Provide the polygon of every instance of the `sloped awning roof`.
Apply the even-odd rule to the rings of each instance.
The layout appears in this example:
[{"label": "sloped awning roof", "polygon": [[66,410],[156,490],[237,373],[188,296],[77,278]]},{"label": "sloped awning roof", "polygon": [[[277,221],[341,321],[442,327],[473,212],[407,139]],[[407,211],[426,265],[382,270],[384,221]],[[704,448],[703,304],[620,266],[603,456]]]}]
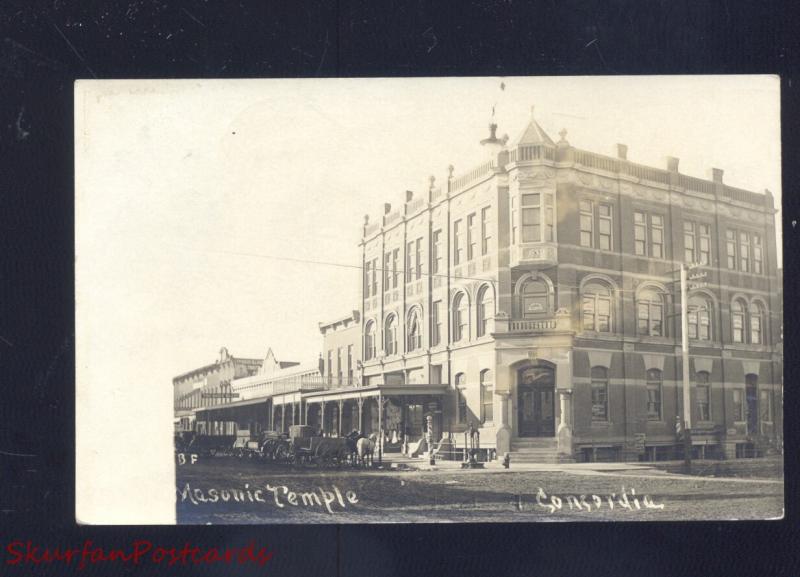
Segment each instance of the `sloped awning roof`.
[{"label": "sloped awning roof", "polygon": [[447,393],[448,385],[444,384],[380,384],[366,387],[350,387],[317,391],[303,394],[303,399],[309,402],[322,402],[366,398],[372,398],[380,396],[424,396],[443,395]]},{"label": "sloped awning roof", "polygon": [[240,407],[251,406],[261,404],[266,404],[271,399],[271,395],[269,396],[265,396],[218,405],[209,406],[196,409],[195,413],[207,413],[239,408]]}]

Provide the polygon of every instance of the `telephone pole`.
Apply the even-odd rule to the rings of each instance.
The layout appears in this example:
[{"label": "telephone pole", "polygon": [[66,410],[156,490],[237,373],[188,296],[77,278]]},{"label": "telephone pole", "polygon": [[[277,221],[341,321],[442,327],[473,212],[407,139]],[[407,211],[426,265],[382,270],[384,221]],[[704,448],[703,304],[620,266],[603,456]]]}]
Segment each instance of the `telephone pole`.
[{"label": "telephone pole", "polygon": [[689,355],[689,317],[688,294],[690,290],[694,290],[706,286],[706,282],[702,282],[706,277],[706,272],[699,272],[699,264],[686,265],[681,263],[680,273],[681,303],[682,365],[683,424],[684,465],[687,473],[691,472],[692,451],[691,424],[691,397]]}]

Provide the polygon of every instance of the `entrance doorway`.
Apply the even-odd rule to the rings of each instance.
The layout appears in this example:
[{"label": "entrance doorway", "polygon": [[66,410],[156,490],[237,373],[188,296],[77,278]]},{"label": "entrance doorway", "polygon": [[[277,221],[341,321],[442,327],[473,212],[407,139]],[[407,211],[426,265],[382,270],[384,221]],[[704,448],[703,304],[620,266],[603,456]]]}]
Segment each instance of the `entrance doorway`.
[{"label": "entrance doorway", "polygon": [[544,366],[526,367],[518,371],[518,437],[555,437],[555,374],[554,369]]}]

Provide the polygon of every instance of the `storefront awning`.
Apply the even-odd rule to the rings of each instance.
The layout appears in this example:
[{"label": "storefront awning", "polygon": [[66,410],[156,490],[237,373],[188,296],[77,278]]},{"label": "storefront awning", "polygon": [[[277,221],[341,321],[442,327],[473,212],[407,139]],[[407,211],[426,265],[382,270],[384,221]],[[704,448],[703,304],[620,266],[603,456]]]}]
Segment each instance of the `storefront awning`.
[{"label": "storefront awning", "polygon": [[444,384],[380,384],[366,387],[351,387],[312,392],[303,394],[303,399],[308,402],[323,402],[364,398],[374,398],[380,396],[426,396],[443,395],[447,393],[448,385]]},{"label": "storefront awning", "polygon": [[271,398],[271,396],[263,396],[256,398],[232,402],[219,405],[204,407],[196,409],[196,414],[206,416],[218,412],[227,411],[232,409],[236,409],[240,407],[250,406],[262,404],[266,404]]}]

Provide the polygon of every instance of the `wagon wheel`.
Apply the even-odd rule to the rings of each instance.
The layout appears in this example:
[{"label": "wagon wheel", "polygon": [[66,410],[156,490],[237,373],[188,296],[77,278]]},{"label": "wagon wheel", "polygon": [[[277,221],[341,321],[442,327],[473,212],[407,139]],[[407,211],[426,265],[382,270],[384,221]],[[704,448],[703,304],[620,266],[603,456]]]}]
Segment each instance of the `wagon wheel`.
[{"label": "wagon wheel", "polygon": [[276,447],[272,453],[274,461],[284,461],[291,462],[294,456],[287,446],[281,444]]}]

